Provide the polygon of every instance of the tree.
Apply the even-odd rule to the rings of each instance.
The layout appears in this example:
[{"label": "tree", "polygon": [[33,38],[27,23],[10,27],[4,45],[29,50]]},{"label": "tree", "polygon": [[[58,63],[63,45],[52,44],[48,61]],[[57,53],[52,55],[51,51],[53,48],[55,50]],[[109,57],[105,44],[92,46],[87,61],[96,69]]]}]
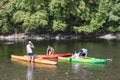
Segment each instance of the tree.
[{"label": "tree", "polygon": [[9,0],[9,2],[5,5],[5,9],[3,13],[5,15],[1,17],[5,18],[5,17],[7,18],[5,22],[2,24],[6,26],[3,27],[2,29],[6,28],[4,29],[6,29],[7,26],[5,24],[9,24],[8,23],[13,27],[8,26],[11,30],[14,29],[15,32],[17,28],[18,30],[21,29],[25,32],[28,32],[37,28],[38,27],[43,27],[47,25],[48,24],[47,19],[48,19],[47,16],[47,12],[43,9],[42,8],[44,5],[44,0],[42,3],[42,0]]},{"label": "tree", "polygon": [[2,11],[0,14],[0,32],[5,33],[10,32],[14,32],[16,33],[20,31],[21,32],[26,32],[24,33],[30,32],[34,32],[37,30],[41,31],[42,30],[48,32],[46,31],[53,32],[61,31],[64,32],[69,31],[69,32],[88,33],[101,32],[105,31],[104,32],[110,31],[108,32],[115,32],[120,31],[120,13],[119,15],[120,9],[120,1],[118,0],[74,0],[76,1],[72,0],[3,0],[1,4],[2,4]]}]

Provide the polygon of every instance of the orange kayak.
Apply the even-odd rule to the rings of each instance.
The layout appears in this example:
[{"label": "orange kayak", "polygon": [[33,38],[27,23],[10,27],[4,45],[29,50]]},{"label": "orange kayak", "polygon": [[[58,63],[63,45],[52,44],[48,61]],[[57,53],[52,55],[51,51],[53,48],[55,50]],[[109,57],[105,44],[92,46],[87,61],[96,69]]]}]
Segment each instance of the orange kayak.
[{"label": "orange kayak", "polygon": [[52,69],[56,69],[56,65],[52,65],[42,64],[36,63],[25,61],[24,61],[17,59],[12,59],[14,58],[10,59],[13,61],[11,62],[16,62],[21,64],[25,66],[33,65],[34,67],[39,68],[47,68],[48,70],[48,68]]},{"label": "orange kayak", "polygon": [[[52,65],[56,65],[58,63],[55,61],[47,60],[43,59],[35,58],[34,62],[37,63],[48,64]],[[11,59],[15,59],[23,61],[28,61],[28,60],[27,56],[23,56],[11,55]]]},{"label": "orange kayak", "polygon": [[39,55],[37,56],[43,59],[58,59],[58,57],[68,57],[72,55],[71,53],[62,53],[60,54],[47,55]]}]

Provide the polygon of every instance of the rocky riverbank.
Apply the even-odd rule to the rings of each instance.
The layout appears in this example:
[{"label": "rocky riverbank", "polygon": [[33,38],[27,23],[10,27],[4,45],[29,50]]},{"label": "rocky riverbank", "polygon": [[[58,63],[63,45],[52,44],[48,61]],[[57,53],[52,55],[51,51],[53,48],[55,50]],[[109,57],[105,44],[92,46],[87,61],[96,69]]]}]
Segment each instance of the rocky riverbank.
[{"label": "rocky riverbank", "polygon": [[53,39],[58,40],[74,40],[79,39],[77,40],[81,39],[92,38],[97,38],[110,40],[115,39],[120,40],[120,33],[112,34],[114,33],[105,34],[101,35],[101,34],[94,35],[93,33],[92,35],[86,34],[68,34],[70,35],[66,34],[41,34],[33,35],[35,34],[29,35],[22,33],[21,33],[19,34],[5,35],[0,35],[0,40],[13,40],[11,41],[16,40],[27,40],[31,39],[38,40],[49,40]]}]

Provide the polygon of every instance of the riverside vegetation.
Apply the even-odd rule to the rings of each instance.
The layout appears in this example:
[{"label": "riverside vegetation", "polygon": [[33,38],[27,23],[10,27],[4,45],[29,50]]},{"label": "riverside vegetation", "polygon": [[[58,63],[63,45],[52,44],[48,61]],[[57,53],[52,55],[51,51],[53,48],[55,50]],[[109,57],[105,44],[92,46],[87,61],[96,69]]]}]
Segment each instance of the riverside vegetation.
[{"label": "riverside vegetation", "polygon": [[57,34],[65,33],[84,34],[94,34],[92,35],[103,33],[119,33],[120,29],[120,0],[74,0],[76,1],[72,0],[0,0],[0,34],[11,34],[16,33],[14,34],[22,33],[29,34],[38,33],[42,34],[53,33],[59,33]]}]

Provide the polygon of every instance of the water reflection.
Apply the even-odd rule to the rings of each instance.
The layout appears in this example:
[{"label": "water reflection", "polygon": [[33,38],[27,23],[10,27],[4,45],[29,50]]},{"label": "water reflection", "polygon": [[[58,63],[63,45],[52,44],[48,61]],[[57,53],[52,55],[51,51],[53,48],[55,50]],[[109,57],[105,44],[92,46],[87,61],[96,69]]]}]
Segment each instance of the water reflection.
[{"label": "water reflection", "polygon": [[80,64],[72,64],[72,69],[74,73],[78,73],[81,69],[81,68]]},{"label": "water reflection", "polygon": [[[72,41],[43,41],[35,42],[36,48],[33,50],[37,53],[44,53],[48,44],[52,45],[55,49],[55,52],[58,53],[74,52],[74,50],[84,47],[88,49],[90,54],[88,55],[92,57],[105,58],[109,58],[114,60],[109,64],[109,63],[105,64],[95,65],[85,65],[77,64],[78,65],[71,64],[73,65],[64,63],[54,66],[52,65],[46,65],[38,64],[33,65],[32,79],[37,80],[118,80],[120,79],[119,72],[120,72],[119,69],[120,63],[119,65],[120,60],[119,55],[120,57],[120,41],[114,42],[116,41],[110,41],[111,43],[106,42],[108,41],[78,41],[80,40],[75,41],[71,40]],[[27,77],[27,72],[26,65],[28,69],[28,64],[22,65],[18,64],[12,64],[9,62],[8,61],[8,57],[5,55],[14,54],[19,55],[23,55],[26,53],[25,48],[26,42],[16,42],[13,44],[8,44],[10,43],[5,44],[2,42],[0,42],[0,57],[1,55],[0,62],[0,75],[8,74],[11,76],[0,76],[0,80],[21,80],[23,78],[22,80],[26,80],[29,79],[25,77]],[[84,66],[88,69],[83,69],[83,67]],[[21,62],[21,64],[22,64],[25,62]],[[10,65],[12,66],[8,66],[8,64]],[[67,74],[64,73],[66,72]],[[15,63],[14,61],[13,63]],[[12,71],[12,75],[11,73]],[[3,57],[4,56],[6,57]],[[113,75],[114,74],[116,75]]]},{"label": "water reflection", "polygon": [[87,63],[83,64],[77,63],[79,64],[72,64],[72,69],[74,73],[79,73],[81,70],[84,74],[85,71],[85,74],[87,70],[92,69],[102,69],[106,68],[106,65],[108,64],[85,64]]},{"label": "water reflection", "polygon": [[26,78],[27,76],[27,80],[34,80],[33,77],[34,67],[34,63],[32,62],[28,62],[28,65],[27,74]]},{"label": "water reflection", "polygon": [[75,77],[81,79],[86,79],[87,77],[88,71],[87,67],[80,64],[72,64],[72,70],[74,74]]},{"label": "water reflection", "polygon": [[97,71],[95,70],[104,71],[106,69],[106,65],[108,64],[81,64],[77,63],[79,64],[72,64],[72,69],[73,77],[78,80],[87,80],[88,76],[93,73],[90,72],[92,71]]}]

